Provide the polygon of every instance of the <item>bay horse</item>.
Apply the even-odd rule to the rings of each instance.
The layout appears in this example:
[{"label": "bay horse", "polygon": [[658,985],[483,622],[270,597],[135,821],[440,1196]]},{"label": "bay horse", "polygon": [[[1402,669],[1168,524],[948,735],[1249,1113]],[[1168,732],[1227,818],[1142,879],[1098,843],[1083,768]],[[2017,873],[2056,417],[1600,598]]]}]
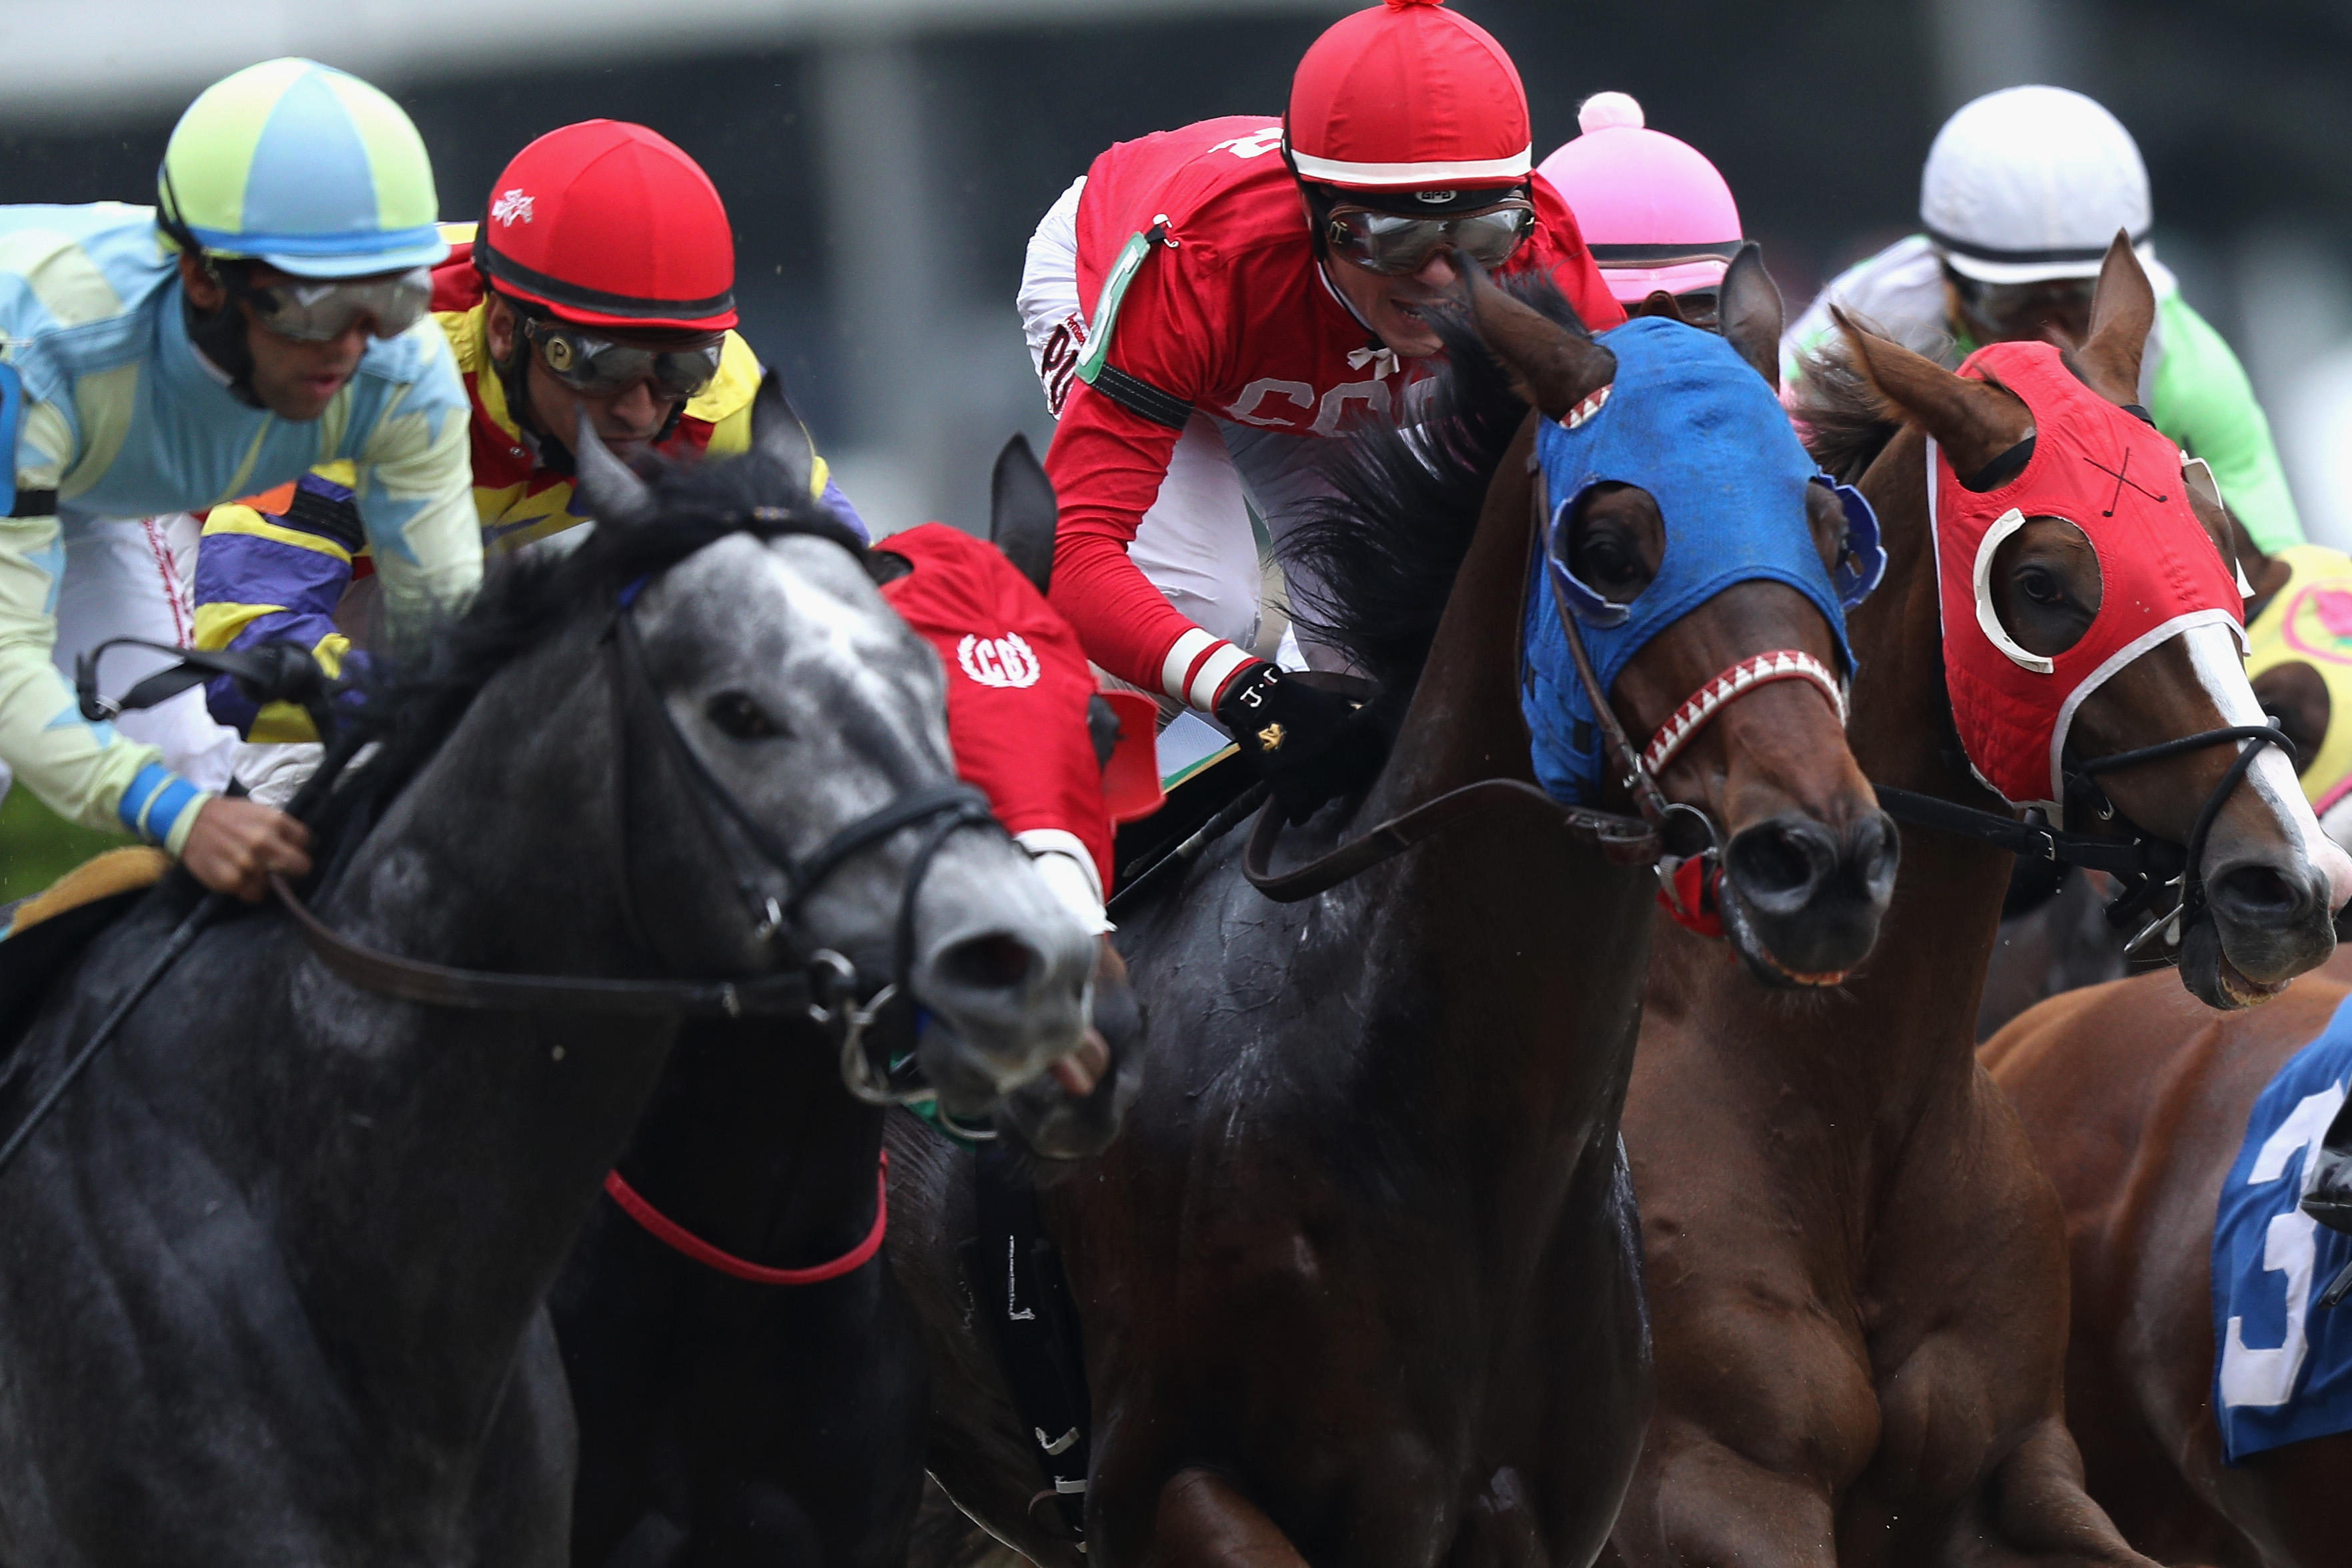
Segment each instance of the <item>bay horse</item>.
[{"label": "bay horse", "polygon": [[[2004,910],[1978,1017],[1978,1039],[1986,1041],[2005,1024],[2046,997],[2164,965],[2163,958],[2125,954],[2130,930],[2117,930],[2102,910],[2116,891],[2111,881],[2094,873],[2070,873],[2060,879],[2048,874],[2067,867],[2021,866]],[[2250,675],[2254,700],[2292,742],[2309,796],[2312,768],[2320,764],[2332,717],[2329,687],[2311,664],[2290,657]],[[2294,578],[2288,560],[2264,555],[2232,514],[2228,519],[2234,559],[2252,592],[2243,612],[2250,629]],[[2021,901],[2029,907],[2013,916],[2010,906]]]},{"label": "bay horse", "polygon": [[2319,1036],[2347,995],[2342,956],[2321,976],[2306,977],[2273,1004],[2221,1017],[2190,1007],[2161,974],[2068,992],[2021,1015],[1983,1049],[1981,1061],[2014,1106],[2063,1207],[2072,1291],[2065,1375],[2066,1419],[2081,1449],[2088,1490],[2137,1549],[2159,1562],[2225,1568],[2320,1568],[2346,1558],[2343,1489],[2352,1479],[2352,1433],[2289,1443],[2226,1465],[2214,1413],[2215,1342],[2211,1255],[2219,1199],[2245,1138],[2256,1099],[2288,1059]]},{"label": "bay horse", "polygon": [[[1975,1062],[1973,1025],[2012,855],[1957,833],[1906,825],[1895,898],[1871,961],[1836,993],[1757,998],[1717,950],[1661,922],[1624,1124],[1643,1218],[1660,1398],[1611,1549],[1624,1568],[1737,1563],[1766,1568],[2144,1566],[2082,1490],[2078,1460],[2062,1419],[2066,1283],[2061,1214],[2013,1113]],[[1960,376],[1848,323],[1842,362],[1813,366],[1801,414],[1832,472],[1854,475],[1882,519],[1889,562],[1883,586],[1854,615],[1853,752],[1876,786],[1998,810],[1958,747],[1945,671],[1928,495],[1930,436],[1964,476],[2020,451],[2033,424],[2023,400],[2000,384]],[[2281,753],[2267,749],[2218,810],[2202,867],[2211,915],[2184,934],[2180,979],[2206,1005],[2229,1008],[2271,994],[2331,952],[2330,910],[2352,890],[2352,863],[2321,835]],[[2189,634],[2138,651],[2081,705],[2072,743],[2091,758],[2261,719],[2232,647]],[[2101,600],[2097,555],[2072,522],[2025,518],[1991,556],[1987,587],[2008,635],[2038,656],[2059,653],[2083,636]],[[2099,278],[2090,339],[2066,360],[2080,382],[2115,405],[2131,403],[2155,300],[2127,242],[2117,240]],[[2241,747],[2205,745],[2099,778],[2114,810],[2163,841],[2187,841]],[[2200,506],[2197,519],[2226,550],[2225,518]]]},{"label": "bay horse", "polygon": [[[1043,1468],[981,1334],[956,1250],[973,1228],[969,1157],[893,1124],[893,1258],[934,1349],[933,1477],[992,1534],[1052,1568],[1185,1563],[1433,1568],[1438,1563],[1583,1565],[1601,1548],[1647,1415],[1650,1372],[1633,1208],[1617,1134],[1658,884],[1648,867],[1614,862],[1564,829],[1559,810],[1525,792],[1409,852],[1298,902],[1271,903],[1243,876],[1244,853],[1223,842],[1119,932],[1145,1009],[1151,1068],[1118,1141],[1038,1194],[1081,1319],[1093,1415],[1083,1554],[1037,1503]],[[1334,477],[1345,496],[1309,565],[1329,596],[1326,637],[1392,695],[1396,744],[1361,802],[1332,808],[1298,835],[1315,845],[1477,781],[1533,778],[1521,694],[1523,610],[1545,574],[1529,464],[1538,422],[1588,409],[1618,375],[1618,357],[1561,314],[1531,310],[1479,280],[1470,322],[1451,319],[1437,414],[1411,440],[1376,426],[1354,437]],[[1764,971],[1838,969],[1861,959],[1893,879],[1893,833],[1847,754],[1837,710],[1792,681],[1758,686],[1723,706],[1659,783],[1725,830],[1744,957]],[[1609,691],[1608,708],[1635,737],[1657,731],[1700,685],[1766,649],[1840,657],[1825,614],[1784,582],[1744,581],[1691,608],[1637,653]],[[1556,532],[1565,565],[1629,602],[1676,547],[1676,524],[1639,487],[1599,485]],[[1726,280],[1726,330],[1767,404],[1780,303],[1751,249]],[[1846,521],[1824,486],[1771,519],[1790,551],[1841,557]]]},{"label": "bay horse", "polygon": [[[683,1031],[618,1169],[625,1192],[692,1240],[659,1237],[607,1187],[568,1259],[549,1301],[579,1423],[580,1462],[573,1500],[572,1561],[582,1568],[635,1568],[657,1563],[791,1563],[876,1568],[904,1563],[921,1485],[929,1378],[911,1314],[876,1245],[887,1227],[877,1179],[885,1108],[852,1096],[817,1026],[801,1019],[697,1021]],[[1122,1086],[1139,1070],[1134,1009],[1117,955],[1104,948],[1094,977],[1094,1037],[1108,1062],[1092,1091],[1073,1101],[1052,1076],[1017,1089],[994,1110],[997,1121],[1045,1158],[1096,1154],[1117,1131]],[[1015,438],[996,465],[989,538],[1045,591],[1056,517],[1052,487],[1025,444]],[[884,539],[874,548],[882,580],[905,568]]]},{"label": "bay horse", "polygon": [[[924,1033],[926,1071],[962,1096],[998,1095],[1079,1043],[1094,942],[953,783],[936,661],[877,596],[855,537],[809,508],[807,446],[772,386],[762,390],[751,456],[660,475],[637,514],[603,507],[596,536],[568,556],[502,565],[465,613],[370,695],[354,722],[378,749],[329,800],[317,829],[324,867],[294,920],[258,911],[205,928],[0,1176],[0,1557],[23,1565],[565,1564],[574,1452],[572,1416],[543,1297],[658,1078],[683,1011],[797,998],[842,1017],[880,976],[911,987],[950,1027]],[[174,874],[63,974],[5,1064],[0,1111],[13,1127],[195,897]],[[583,484],[617,465],[586,434]],[[395,997],[463,994],[493,1005],[447,1006]]]}]

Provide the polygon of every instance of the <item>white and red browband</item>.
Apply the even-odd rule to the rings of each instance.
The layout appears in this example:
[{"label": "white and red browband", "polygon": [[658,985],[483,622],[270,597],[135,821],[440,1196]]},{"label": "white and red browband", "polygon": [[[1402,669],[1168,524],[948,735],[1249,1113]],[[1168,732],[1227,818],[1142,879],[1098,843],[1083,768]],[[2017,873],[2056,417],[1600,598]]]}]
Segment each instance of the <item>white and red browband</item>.
[{"label": "white and red browband", "polygon": [[1705,684],[1658,729],[1643,753],[1643,764],[1654,776],[1661,772],[1724,706],[1741,695],[1763,685],[1784,680],[1804,680],[1816,685],[1829,699],[1843,728],[1848,717],[1847,701],[1840,682],[1820,660],[1801,650],[1780,650],[1759,653],[1733,665]]}]

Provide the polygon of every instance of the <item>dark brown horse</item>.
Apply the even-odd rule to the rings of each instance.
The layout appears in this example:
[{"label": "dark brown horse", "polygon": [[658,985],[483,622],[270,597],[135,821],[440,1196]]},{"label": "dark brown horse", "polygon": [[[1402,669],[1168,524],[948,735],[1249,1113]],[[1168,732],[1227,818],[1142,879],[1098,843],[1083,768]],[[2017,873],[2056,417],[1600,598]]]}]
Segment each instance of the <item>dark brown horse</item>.
[{"label": "dark brown horse", "polygon": [[[1843,992],[1759,999],[1714,948],[1661,924],[1625,1125],[1643,1214],[1658,1360],[1659,1406],[1612,1542],[1618,1562],[1638,1568],[1735,1563],[1760,1568],[2006,1568],[2140,1563],[2085,1495],[2060,1410],[2066,1291],[2060,1213],[2012,1113],[1973,1060],[1973,1024],[2011,855],[1955,834],[1906,827],[1901,877],[1877,950]],[[1825,455],[1860,468],[1891,555],[1885,584],[1854,615],[1853,751],[1874,782],[1991,810],[1953,743],[1927,503],[1929,435],[1967,476],[2017,446],[2032,427],[2024,402],[2001,386],[1958,377],[1881,339],[1850,329],[1845,375],[1824,366],[1807,418]],[[2329,914],[2352,870],[2324,841],[2275,751],[2220,810],[2203,868],[2217,921],[2187,939],[2182,978],[2216,1006],[2269,992],[2331,951]],[[2141,653],[2084,703],[2074,740],[2092,758],[2259,717],[2234,657],[2195,656],[2178,636]],[[2073,645],[2101,600],[2095,553],[2071,522],[2029,518],[1993,558],[1991,596],[2012,639],[2045,655]],[[2127,245],[2117,243],[2098,287],[2093,336],[2069,361],[2084,382],[2118,405],[2131,401],[2154,299]],[[2105,776],[2114,807],[2157,836],[2181,842],[2235,758],[2219,745]]]},{"label": "dark brown horse", "polygon": [[[939,1144],[893,1139],[894,1262],[935,1343],[933,1475],[995,1534],[1056,1568],[1147,1563],[1391,1565],[1589,1563],[1613,1519],[1649,1406],[1649,1364],[1633,1215],[1617,1131],[1647,961],[1654,878],[1563,832],[1554,808],[1497,808],[1305,903],[1273,904],[1242,880],[1232,844],[1211,850],[1179,891],[1125,920],[1121,936],[1150,1021],[1151,1071],[1118,1144],[1042,1197],[1083,1320],[1095,1422],[1086,1557],[1032,1513],[1041,1469],[974,1329],[954,1244],[971,1231],[967,1170]],[[1393,497],[1360,509],[1345,548],[1316,562],[1337,603],[1342,647],[1408,702],[1388,765],[1349,821],[1367,825],[1475,780],[1532,777],[1520,702],[1522,605],[1530,587],[1532,424],[1514,400],[1474,459],[1364,437]],[[1730,836],[1731,899],[1754,899],[1773,934],[1750,961],[1818,971],[1861,958],[1892,880],[1892,836],[1821,692],[1790,683],[1761,686],[1728,705],[1662,780],[1670,796],[1707,810]],[[1614,685],[1612,707],[1638,740],[1716,674],[1752,653],[1787,647],[1837,658],[1822,612],[1781,583],[1745,582],[1707,601],[1647,644]],[[1612,353],[1482,288],[1477,326],[1547,417],[1559,417],[1616,375]],[[1627,599],[1657,571],[1668,528],[1644,491],[1605,486],[1564,532],[1579,575]],[[1770,363],[1779,298],[1752,259],[1727,287],[1727,335],[1752,364]],[[1447,376],[1455,388],[1493,371],[1475,339],[1457,338]],[[1802,520],[1825,560],[1840,549],[1843,522],[1811,510]]]},{"label": "dark brown horse", "polygon": [[2160,1562],[2231,1568],[2323,1568],[2348,1556],[2344,1489],[2352,1479],[2352,1433],[2289,1444],[2227,1467],[2211,1405],[2215,1378],[2210,1257],[2218,1199],[2243,1141],[2255,1100],[2287,1059],[2319,1035],[2345,997],[2342,957],[2268,1008],[2221,1018],[2188,1004],[2164,976],[2146,976],[2056,997],[2017,1019],[1983,1050],[1982,1061],[2013,1103],[2063,1206],[2074,1293],[2065,1379],[2068,1422],[2080,1446],[2090,1492],[2137,1549]]}]

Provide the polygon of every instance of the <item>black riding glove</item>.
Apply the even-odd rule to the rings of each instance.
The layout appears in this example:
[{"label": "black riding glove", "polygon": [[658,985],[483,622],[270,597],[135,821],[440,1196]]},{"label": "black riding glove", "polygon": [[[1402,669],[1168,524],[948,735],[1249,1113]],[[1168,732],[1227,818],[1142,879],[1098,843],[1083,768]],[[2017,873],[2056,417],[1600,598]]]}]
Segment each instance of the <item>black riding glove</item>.
[{"label": "black riding glove", "polygon": [[1215,716],[1228,729],[1257,777],[1264,780],[1289,822],[1302,822],[1323,804],[1364,779],[1378,764],[1377,740],[1364,711],[1344,696],[1309,685],[1263,660],[1244,669],[1234,678],[1215,705]]}]

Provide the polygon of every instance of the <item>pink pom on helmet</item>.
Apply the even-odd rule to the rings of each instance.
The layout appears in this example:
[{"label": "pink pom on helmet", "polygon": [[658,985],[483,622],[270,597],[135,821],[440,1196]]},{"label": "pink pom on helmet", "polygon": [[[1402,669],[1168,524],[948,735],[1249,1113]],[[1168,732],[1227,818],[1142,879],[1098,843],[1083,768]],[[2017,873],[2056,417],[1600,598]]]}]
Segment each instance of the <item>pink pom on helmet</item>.
[{"label": "pink pom on helmet", "polygon": [[1585,100],[1578,118],[1582,134],[1556,150],[1538,167],[1569,204],[1614,298],[1635,304],[1659,289],[1674,294],[1717,287],[1742,241],[1738,211],[1725,181],[1706,156],[1675,137],[1646,128],[1641,105],[1627,94],[1608,90]]}]

